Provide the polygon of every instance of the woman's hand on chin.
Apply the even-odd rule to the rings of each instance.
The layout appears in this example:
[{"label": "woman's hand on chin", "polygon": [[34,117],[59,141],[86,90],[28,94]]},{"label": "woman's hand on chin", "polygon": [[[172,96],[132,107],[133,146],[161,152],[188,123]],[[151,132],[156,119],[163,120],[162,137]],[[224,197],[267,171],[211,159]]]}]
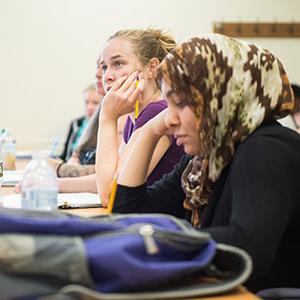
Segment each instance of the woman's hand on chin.
[{"label": "woman's hand on chin", "polygon": [[121,116],[125,115],[134,111],[136,101],[140,98],[143,90],[143,79],[139,79],[138,87],[136,83],[138,72],[134,72],[128,76],[126,75],[119,78],[112,86],[109,90],[104,97],[102,101],[100,114],[100,118],[104,119],[113,120],[117,120]]}]

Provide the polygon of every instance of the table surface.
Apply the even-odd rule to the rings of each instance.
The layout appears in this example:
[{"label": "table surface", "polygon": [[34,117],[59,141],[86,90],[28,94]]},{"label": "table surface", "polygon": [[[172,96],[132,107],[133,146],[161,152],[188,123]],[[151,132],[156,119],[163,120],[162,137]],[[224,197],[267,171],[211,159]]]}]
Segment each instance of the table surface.
[{"label": "table surface", "polygon": [[[248,291],[247,290],[247,289],[243,287],[239,287],[232,292],[222,295],[208,297],[188,298],[191,300],[255,300],[260,299],[255,295]],[[87,208],[83,209],[72,209],[64,210],[64,212],[81,216],[86,217],[97,216],[107,214],[107,209],[103,208]],[[1,193],[2,195],[6,195],[14,193],[14,188],[12,187],[1,187]],[[17,169],[20,170],[24,169],[28,161],[24,160],[17,160]]]}]

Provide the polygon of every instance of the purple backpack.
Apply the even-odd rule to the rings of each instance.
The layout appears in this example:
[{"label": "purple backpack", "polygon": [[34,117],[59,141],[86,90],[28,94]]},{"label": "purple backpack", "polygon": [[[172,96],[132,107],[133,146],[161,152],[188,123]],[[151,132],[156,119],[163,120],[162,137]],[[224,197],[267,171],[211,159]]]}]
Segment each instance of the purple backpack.
[{"label": "purple backpack", "polygon": [[[8,209],[0,209],[0,244],[3,250],[0,259],[0,292],[2,299],[38,299],[43,296],[51,295],[51,299],[99,299],[173,299],[186,297],[207,295],[226,292],[243,283],[251,274],[252,264],[249,255],[244,251],[234,247],[215,243],[208,234],[193,229],[189,223],[171,216],[159,214],[136,214],[103,216],[95,218],[86,218],[68,215],[63,213]],[[198,277],[206,280],[193,280]]]}]

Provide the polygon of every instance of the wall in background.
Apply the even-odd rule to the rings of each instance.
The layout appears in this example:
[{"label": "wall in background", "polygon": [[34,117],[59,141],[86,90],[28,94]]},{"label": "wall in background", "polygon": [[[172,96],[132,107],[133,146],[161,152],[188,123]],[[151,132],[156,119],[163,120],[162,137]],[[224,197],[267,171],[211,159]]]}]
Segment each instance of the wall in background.
[{"label": "wall in background", "polygon": [[[23,150],[49,148],[54,137],[58,136],[62,142],[65,137],[70,119],[80,116],[83,109],[82,90],[94,80],[97,55],[106,39],[117,30],[128,28],[144,28],[149,26],[162,28],[170,31],[179,42],[193,36],[212,31],[213,21],[248,21],[283,22],[300,21],[300,0],[254,0],[250,1],[236,0],[128,0],[105,1],[101,0],[0,0],[0,127],[9,127],[18,141],[18,149]],[[300,83],[300,64],[298,56],[300,49],[300,39],[262,39],[251,39],[262,46],[271,49],[283,62],[291,81]]]}]

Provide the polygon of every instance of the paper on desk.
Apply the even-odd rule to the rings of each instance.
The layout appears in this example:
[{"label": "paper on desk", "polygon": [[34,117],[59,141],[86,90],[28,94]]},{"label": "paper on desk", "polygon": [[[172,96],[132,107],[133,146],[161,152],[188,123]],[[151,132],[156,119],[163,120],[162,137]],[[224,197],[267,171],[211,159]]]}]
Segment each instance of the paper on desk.
[{"label": "paper on desk", "polygon": [[17,151],[16,154],[17,159],[32,159],[32,151]]},{"label": "paper on desk", "polygon": [[24,173],[24,171],[10,170],[4,170],[3,177],[3,181],[2,185],[5,186],[13,186],[17,183],[21,181]]},{"label": "paper on desk", "polygon": [[[98,194],[90,193],[59,193],[57,199],[57,204],[58,206],[63,205],[67,201],[69,206],[77,206],[94,205],[101,204],[101,201]],[[21,208],[21,194],[9,194],[11,195],[6,195],[2,196],[1,206],[7,208]]]},{"label": "paper on desk", "polygon": [[59,192],[57,202],[58,200],[58,206],[63,205],[67,201],[69,206],[75,206],[94,205],[101,204],[101,201],[99,195],[94,193],[60,193]]},{"label": "paper on desk", "polygon": [[8,208],[21,208],[21,195],[19,194],[9,194],[11,195],[6,195],[2,196],[1,203],[1,207]]}]

